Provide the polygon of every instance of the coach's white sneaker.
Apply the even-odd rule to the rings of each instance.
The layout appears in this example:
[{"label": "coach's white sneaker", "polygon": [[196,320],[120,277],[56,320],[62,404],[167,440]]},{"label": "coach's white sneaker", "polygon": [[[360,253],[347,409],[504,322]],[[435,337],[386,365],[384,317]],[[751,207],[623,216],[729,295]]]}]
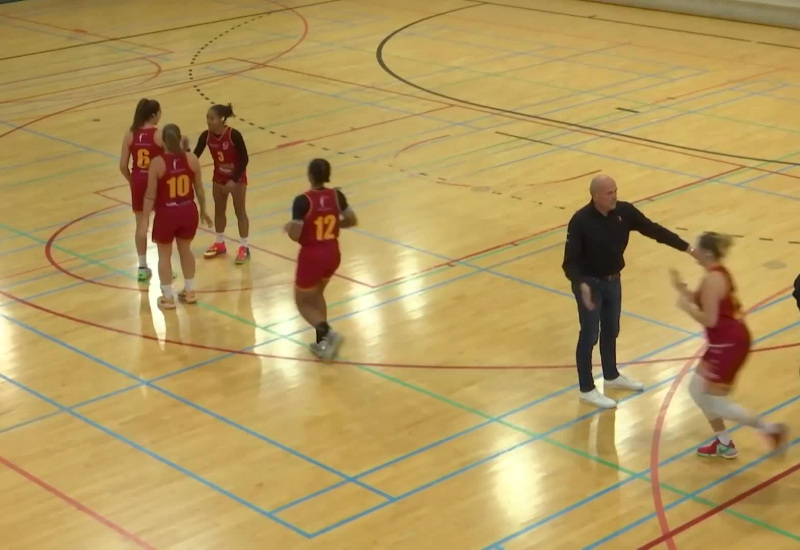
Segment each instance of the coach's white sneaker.
[{"label": "coach's white sneaker", "polygon": [[617,402],[601,393],[596,388],[588,392],[580,392],[580,400],[587,403],[603,409],[611,409],[617,407]]},{"label": "coach's white sneaker", "polygon": [[636,391],[644,391],[644,384],[629,378],[620,373],[619,377],[613,380],[604,380],[604,388],[609,388]]}]

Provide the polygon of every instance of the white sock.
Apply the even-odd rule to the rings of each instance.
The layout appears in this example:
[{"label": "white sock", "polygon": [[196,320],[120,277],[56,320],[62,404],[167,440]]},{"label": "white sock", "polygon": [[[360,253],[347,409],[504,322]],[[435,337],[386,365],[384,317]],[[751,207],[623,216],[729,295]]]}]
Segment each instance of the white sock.
[{"label": "white sock", "polygon": [[147,267],[147,263],[146,254],[140,254],[138,257],[139,263],[139,267],[141,268],[145,268]]},{"label": "white sock", "polygon": [[219,243],[224,243],[224,234],[222,233],[217,233],[216,236],[216,242]]},{"label": "white sock", "polygon": [[731,438],[727,431],[725,430],[726,431],[719,432],[716,434],[717,438],[723,445],[728,446],[731,444]]},{"label": "white sock", "polygon": [[241,246],[245,247],[246,249],[248,246],[248,239],[246,238],[241,238]]},{"label": "white sock", "polygon": [[174,295],[173,294],[173,288],[172,284],[168,284],[170,285],[161,285],[161,290],[164,297],[168,299],[173,299]]},{"label": "white sock", "polygon": [[184,288],[187,292],[195,290],[194,289],[194,280],[193,278],[191,279],[185,279],[185,284]]}]

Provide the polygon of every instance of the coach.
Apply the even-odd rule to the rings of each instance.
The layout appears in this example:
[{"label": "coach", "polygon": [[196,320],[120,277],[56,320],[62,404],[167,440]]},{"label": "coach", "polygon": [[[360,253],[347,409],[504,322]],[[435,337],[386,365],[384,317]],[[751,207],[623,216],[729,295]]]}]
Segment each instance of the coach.
[{"label": "coach", "polygon": [[576,212],[569,222],[563,265],[564,273],[570,281],[578,306],[580,329],[576,352],[576,358],[581,400],[601,408],[615,408],[617,403],[597,390],[592,375],[592,353],[599,336],[601,361],[605,387],[636,391],[644,390],[642,384],[619,373],[616,362],[616,341],[620,328],[621,304],[621,287],[620,274],[625,264],[623,255],[629,241],[630,230],[634,230],[658,242],[693,255],[695,250],[676,234],[650,220],[632,204],[617,200],[617,186],[615,180],[605,175],[598,175],[592,179],[590,187],[591,202]]}]

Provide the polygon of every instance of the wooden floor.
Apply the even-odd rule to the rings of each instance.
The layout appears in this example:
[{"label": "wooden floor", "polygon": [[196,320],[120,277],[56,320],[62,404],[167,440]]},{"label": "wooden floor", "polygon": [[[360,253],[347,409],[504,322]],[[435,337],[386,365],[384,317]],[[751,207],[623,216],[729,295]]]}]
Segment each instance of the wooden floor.
[{"label": "wooden floor", "polygon": [[[800,32],[562,0],[501,0],[495,4],[463,0],[191,1],[28,0],[0,6],[0,354],[0,548],[18,550],[219,549],[468,549],[799,548],[800,448],[771,458],[764,442],[750,429],[736,430],[737,461],[701,461],[693,452],[710,431],[687,394],[686,381],[702,343],[697,325],[677,308],[666,270],[676,266],[693,282],[701,272],[688,257],[636,235],[628,248],[619,354],[625,372],[647,384],[643,394],[612,393],[623,400],[616,412],[599,412],[578,402],[574,361],[577,309],[561,269],[565,225],[573,211],[587,202],[590,177],[603,171],[618,179],[621,197],[688,239],[708,229],[737,235],[731,262],[758,341],[734,397],[744,405],[800,431],[796,306],[788,291],[800,266],[800,38]],[[162,123],[175,122],[196,139],[210,102],[232,102],[250,151],[251,264],[238,268],[230,258],[198,262],[199,304],[163,314],[155,307],[159,284],[138,287],[129,192],[117,169],[119,145],[139,97],[155,97],[164,106]],[[306,352],[312,334],[296,314],[292,299],[296,246],[282,232],[293,196],[306,188],[305,164],[324,156],[361,219],[361,227],[343,234],[343,264],[328,290],[332,325],[348,337],[339,363],[323,367]],[[194,241],[198,256],[214,239],[207,231]],[[231,208],[227,237],[238,238]]]}]

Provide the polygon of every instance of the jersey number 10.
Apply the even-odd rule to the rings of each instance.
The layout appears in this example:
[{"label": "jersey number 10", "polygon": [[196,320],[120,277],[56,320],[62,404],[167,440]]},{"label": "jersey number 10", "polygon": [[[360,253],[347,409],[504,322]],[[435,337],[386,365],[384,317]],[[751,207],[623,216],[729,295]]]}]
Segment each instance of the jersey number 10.
[{"label": "jersey number 10", "polygon": [[172,199],[186,197],[190,192],[191,188],[189,176],[184,174],[176,177],[171,177],[166,182],[169,188],[169,197]]},{"label": "jersey number 10", "polygon": [[335,239],[335,236],[334,232],[336,227],[337,219],[336,215],[324,215],[326,216],[319,217],[314,220],[314,223],[316,227],[316,241],[323,241]]}]

